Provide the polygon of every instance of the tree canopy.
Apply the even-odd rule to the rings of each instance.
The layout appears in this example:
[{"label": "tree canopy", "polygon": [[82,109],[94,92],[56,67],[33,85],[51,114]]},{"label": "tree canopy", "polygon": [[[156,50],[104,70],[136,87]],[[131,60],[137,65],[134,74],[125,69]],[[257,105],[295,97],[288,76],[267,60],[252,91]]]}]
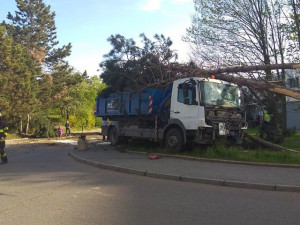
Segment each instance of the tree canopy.
[{"label": "tree canopy", "polygon": [[0,25],[0,84],[1,88],[0,101],[0,108],[1,112],[5,117],[11,131],[17,131],[27,133],[34,133],[39,136],[52,136],[57,134],[54,131],[54,126],[60,123],[63,125],[68,118],[73,127],[81,127],[84,122],[84,126],[95,127],[95,119],[93,113],[95,106],[95,98],[98,92],[106,86],[97,77],[89,78],[86,72],[80,73],[70,66],[65,59],[71,52],[71,43],[57,49],[58,43],[55,22],[55,12],[52,12],[50,6],[45,4],[42,0],[16,0],[17,10],[14,15],[9,12],[7,17],[8,21],[3,21]]},{"label": "tree canopy", "polygon": [[22,43],[23,46],[27,48],[31,55],[50,68],[52,68],[53,63],[57,63],[61,62],[64,58],[70,55],[71,51],[71,44],[69,44],[60,48],[55,48],[58,44],[55,22],[55,12],[51,12],[51,8],[44,3],[43,0],[16,0],[18,11],[15,12],[15,15],[9,12],[7,18],[11,23],[4,23],[6,26],[9,34],[14,38],[15,42]]},{"label": "tree canopy", "polygon": [[176,63],[177,55],[174,50],[171,49],[172,43],[171,39],[167,38],[163,35],[155,35],[153,40],[150,39],[143,34],[140,35],[142,46],[140,48],[132,38],[128,39],[118,33],[109,37],[108,40],[112,46],[112,48],[110,52],[104,56],[104,60],[99,64],[103,71],[101,77],[108,86],[107,92],[110,92],[131,90],[135,90],[139,89],[147,84],[155,83],[169,78],[172,76],[167,69],[169,65]]}]

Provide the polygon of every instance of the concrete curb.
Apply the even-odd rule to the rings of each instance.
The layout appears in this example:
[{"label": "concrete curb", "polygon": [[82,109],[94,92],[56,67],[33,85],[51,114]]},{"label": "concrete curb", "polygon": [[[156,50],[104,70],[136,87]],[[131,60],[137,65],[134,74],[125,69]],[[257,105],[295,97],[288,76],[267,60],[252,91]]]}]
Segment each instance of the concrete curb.
[{"label": "concrete curb", "polygon": [[178,181],[189,182],[221,186],[240,188],[248,189],[263,190],[271,191],[292,192],[296,192],[300,193],[300,186],[284,185],[271,184],[257,183],[251,183],[236,181],[205,178],[200,178],[183,176],[170,174],[165,174],[148,171],[140,170],[129,168],[117,166],[109,164],[101,163],[81,158],[77,156],[72,152],[69,152],[69,156],[78,161],[88,165],[93,166],[104,169],[120,172],[136,175],[142,176],[146,176],[156,178],[172,180]]}]

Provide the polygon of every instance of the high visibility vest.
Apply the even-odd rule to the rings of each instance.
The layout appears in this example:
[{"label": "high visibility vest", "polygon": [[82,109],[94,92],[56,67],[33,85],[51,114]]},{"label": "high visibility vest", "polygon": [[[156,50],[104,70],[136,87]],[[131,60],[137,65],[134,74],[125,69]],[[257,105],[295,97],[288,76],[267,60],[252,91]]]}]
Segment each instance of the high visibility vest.
[{"label": "high visibility vest", "polygon": [[[5,138],[8,134],[7,131],[8,133],[8,128],[6,124],[3,122],[1,122],[0,125],[0,138],[3,137]],[[0,142],[4,142],[5,140],[4,139],[0,139]]]},{"label": "high visibility vest", "polygon": [[267,111],[265,112],[264,113],[264,121],[270,122],[271,120],[271,118],[270,113],[269,115]]}]

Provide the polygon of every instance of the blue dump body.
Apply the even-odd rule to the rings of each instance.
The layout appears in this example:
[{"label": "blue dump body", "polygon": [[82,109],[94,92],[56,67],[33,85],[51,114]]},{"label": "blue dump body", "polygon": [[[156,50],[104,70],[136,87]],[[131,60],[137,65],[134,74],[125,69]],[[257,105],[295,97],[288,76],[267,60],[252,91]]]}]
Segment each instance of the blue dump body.
[{"label": "blue dump body", "polygon": [[96,111],[95,116],[99,117],[108,116],[130,116],[143,115],[150,116],[149,110],[149,106],[150,96],[152,96],[152,111],[151,115],[157,115],[158,113],[162,113],[162,111],[166,111],[169,106],[166,106],[166,101],[170,98],[171,94],[172,86],[169,85],[166,90],[150,88],[145,89],[140,92],[132,92],[114,93],[109,95],[105,98],[98,96],[96,100]]}]

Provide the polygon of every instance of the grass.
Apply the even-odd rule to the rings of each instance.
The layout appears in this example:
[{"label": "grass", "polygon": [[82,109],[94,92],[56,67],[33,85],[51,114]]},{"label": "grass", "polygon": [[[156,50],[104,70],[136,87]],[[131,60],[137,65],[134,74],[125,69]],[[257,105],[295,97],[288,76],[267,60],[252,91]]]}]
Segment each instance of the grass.
[{"label": "grass", "polygon": [[246,150],[241,148],[233,147],[227,147],[223,145],[218,144],[213,147],[209,147],[204,151],[198,148],[193,150],[197,156],[202,158],[231,160],[242,161],[252,162],[271,163],[294,164],[300,164],[300,154],[297,154],[288,152],[284,152],[274,151],[264,148],[259,148],[251,150]]},{"label": "grass", "polygon": [[284,141],[281,145],[284,147],[291,149],[300,151],[300,133],[297,133],[289,137],[286,137]]},{"label": "grass", "polygon": [[[300,133],[291,134],[291,135],[287,137],[286,136],[283,142],[278,145],[280,145],[286,148],[300,151]],[[247,129],[247,133],[252,135],[255,136],[259,137],[259,128],[257,127],[253,128],[251,128]]]},{"label": "grass", "polygon": [[259,128],[257,127],[253,127],[255,128],[249,128],[245,131],[249,134],[254,135],[254,136],[259,135]]},{"label": "grass", "polygon": [[[152,143],[148,143],[136,141],[134,142],[129,142],[124,148],[139,152],[167,154],[179,155],[193,157],[212,159],[232,160],[250,162],[270,163],[291,164],[300,164],[300,154],[280,151],[276,151],[258,146],[247,149],[240,147],[230,146],[232,147],[227,147],[224,141],[222,141],[214,146],[203,146],[199,145],[194,147],[191,151],[186,151],[178,153],[170,153],[166,149]],[[296,133],[298,134],[286,138],[282,145],[284,147],[300,151],[300,133]],[[255,130],[251,130],[247,133],[257,134]]]},{"label": "grass", "polygon": [[9,140],[22,138],[19,136],[21,135],[15,134],[8,134],[7,138],[5,139]]}]

